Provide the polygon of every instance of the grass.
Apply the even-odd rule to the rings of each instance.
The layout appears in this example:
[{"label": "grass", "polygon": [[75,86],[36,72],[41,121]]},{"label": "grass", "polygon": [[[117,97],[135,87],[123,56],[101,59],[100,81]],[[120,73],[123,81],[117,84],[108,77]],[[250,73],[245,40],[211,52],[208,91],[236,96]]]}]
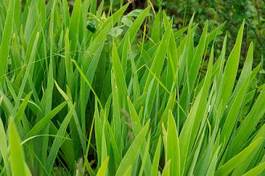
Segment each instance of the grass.
[{"label": "grass", "polygon": [[198,33],[192,19],[187,27],[176,29],[172,28],[172,20],[163,12],[153,12],[150,4],[148,8],[125,14],[128,4],[113,12],[103,12],[101,4],[96,11],[94,1],[84,0],[76,0],[71,15],[69,12],[67,0],[41,1],[27,1],[24,5],[18,0],[2,0],[0,4],[0,51],[0,175],[22,176],[27,175],[96,175],[100,176],[111,175],[172,175],[176,176],[193,175],[245,175],[265,175],[265,159],[265,133],[264,116],[265,92],[264,85],[257,84],[257,76],[261,66],[252,68],[254,47],[251,43],[243,66],[239,66],[241,46],[243,38],[244,21],[240,28],[233,49],[227,52],[225,38],[221,52],[215,49],[215,41],[222,32],[222,25],[214,29],[209,29],[206,21],[198,43],[194,43],[194,35]]}]

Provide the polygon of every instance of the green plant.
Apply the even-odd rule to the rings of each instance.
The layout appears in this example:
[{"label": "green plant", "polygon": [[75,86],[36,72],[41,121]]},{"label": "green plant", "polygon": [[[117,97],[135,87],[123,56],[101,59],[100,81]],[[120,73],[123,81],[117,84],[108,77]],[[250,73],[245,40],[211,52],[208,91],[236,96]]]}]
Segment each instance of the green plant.
[{"label": "green plant", "polygon": [[196,45],[194,41],[197,26],[191,18],[189,25],[179,30],[172,29],[172,22],[163,11],[154,14],[150,6],[143,10],[137,10],[125,15],[128,4],[123,6],[114,13],[108,16],[101,6],[95,11],[94,1],[84,0],[76,0],[70,15],[67,0],[41,1],[27,1],[23,4],[18,0],[0,1],[0,13],[1,21],[0,69],[0,175],[7,175],[118,175],[178,175],[264,175],[264,112],[265,94],[264,85],[258,85],[256,76],[261,66],[252,68],[254,47],[250,44],[243,68],[239,71],[240,52],[243,38],[244,22],[240,28],[233,49],[226,55],[226,36],[220,53],[214,49],[214,42],[222,32],[222,26],[209,31],[207,21]]},{"label": "green plant", "polygon": [[[191,16],[195,13],[195,22],[202,24],[208,19],[210,26],[219,25],[225,22],[224,28],[226,32],[227,30],[228,39],[232,41],[235,40],[236,33],[240,24],[245,18],[246,22],[246,27],[244,36],[244,40],[242,44],[242,56],[245,57],[247,50],[247,46],[253,41],[255,48],[257,48],[254,54],[254,64],[257,65],[260,61],[264,62],[265,52],[264,54],[265,49],[262,40],[264,40],[265,28],[264,24],[265,16],[265,2],[261,0],[244,0],[238,1],[208,0],[203,1],[195,0],[189,0],[185,1],[181,0],[167,0],[162,3],[159,7],[163,8],[168,11],[171,16],[175,18],[174,22],[178,26],[182,26],[186,24]],[[233,42],[228,42],[228,49],[231,49],[233,46]],[[218,45],[217,48],[221,48],[221,45]],[[265,75],[262,72],[263,80]],[[159,1],[153,1],[158,3]],[[264,64],[263,67],[264,70]]]}]

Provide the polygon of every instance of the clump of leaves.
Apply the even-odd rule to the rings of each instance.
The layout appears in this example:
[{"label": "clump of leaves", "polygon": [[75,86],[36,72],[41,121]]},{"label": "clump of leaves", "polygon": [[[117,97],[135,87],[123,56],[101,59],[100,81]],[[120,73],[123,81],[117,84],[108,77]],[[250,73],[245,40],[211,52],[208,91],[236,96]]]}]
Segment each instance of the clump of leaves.
[{"label": "clump of leaves", "polygon": [[[265,93],[264,86],[257,86],[256,76],[261,66],[252,68],[254,47],[250,44],[243,67],[239,70],[239,63],[244,27],[244,22],[240,27],[233,49],[228,52],[226,48],[227,38],[225,37],[221,52],[217,52],[214,47],[214,42],[222,32],[222,26],[209,31],[207,21],[197,43],[193,42],[197,27],[192,18],[188,26],[177,30],[172,27],[172,21],[162,12],[154,13],[149,7],[134,14],[133,18],[124,15],[128,5],[123,6],[115,12],[108,15],[101,9],[96,10],[93,1],[76,0],[71,15],[68,10],[67,0],[41,1],[27,1],[22,10],[20,0],[0,1],[0,7],[7,10],[0,12],[0,16],[6,20],[0,29],[1,42],[0,49],[1,68],[0,83],[0,170],[2,175],[131,175],[260,175],[264,175],[264,141],[264,113]],[[86,28],[91,19],[96,22],[92,32]],[[130,25],[122,24],[122,20],[130,20]]]}]

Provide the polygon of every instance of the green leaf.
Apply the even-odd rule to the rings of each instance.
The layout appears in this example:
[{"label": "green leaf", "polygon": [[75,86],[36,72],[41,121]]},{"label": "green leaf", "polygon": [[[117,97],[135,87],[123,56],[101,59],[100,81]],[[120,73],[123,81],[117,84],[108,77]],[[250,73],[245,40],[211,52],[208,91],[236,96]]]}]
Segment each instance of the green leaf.
[{"label": "green leaf", "polygon": [[226,66],[223,74],[222,87],[221,93],[220,97],[223,104],[226,104],[230,96],[233,89],[235,80],[236,80],[236,76],[238,68],[239,63],[241,46],[242,42],[244,25],[244,22],[243,22],[239,30],[236,40],[236,42],[230,54],[226,63]]},{"label": "green leaf", "polygon": [[171,160],[167,161],[164,167],[162,174],[162,176],[170,176],[170,175],[171,161],[169,161]]},{"label": "green leaf", "polygon": [[53,118],[64,108],[67,103],[68,102],[64,102],[60,104],[47,114],[45,117],[41,118],[39,122],[33,126],[31,130],[28,132],[27,136],[29,137],[35,135],[43,129],[51,122],[52,118]]},{"label": "green leaf", "polygon": [[65,139],[61,138],[61,136],[65,136],[67,133],[66,131],[69,123],[73,116],[74,109],[72,108],[71,107],[67,115],[60,126],[56,134],[57,138],[55,138],[53,142],[48,156],[47,163],[47,167],[48,173],[51,173],[53,165],[57,156],[58,152],[60,148],[64,142]]},{"label": "green leaf", "polygon": [[207,105],[206,107],[207,103],[208,92],[211,84],[212,66],[213,56],[213,52],[212,52],[208,66],[208,70],[205,79],[203,83],[203,86],[197,96],[192,106],[189,114],[187,118],[181,131],[179,139],[180,143],[180,148],[181,154],[180,152],[181,170],[182,168],[181,174],[184,174],[186,166],[187,158],[190,151],[190,148],[193,144],[199,128],[206,111]]},{"label": "green leaf", "polygon": [[16,117],[15,115],[17,121],[20,121],[23,117],[25,110],[29,102],[30,98],[32,94],[31,92],[28,94],[27,94],[23,101],[20,105],[16,113]]},{"label": "green leaf", "polygon": [[112,54],[112,64],[113,72],[115,76],[116,84],[117,82],[117,87],[119,91],[118,91],[120,95],[121,98],[126,97],[127,93],[127,88],[125,80],[125,76],[123,71],[122,66],[118,53],[116,46],[116,45],[113,41]]},{"label": "green leaf", "polygon": [[263,162],[261,163],[255,167],[246,172],[243,176],[251,176],[258,175],[262,174],[265,169],[265,162]]},{"label": "green leaf", "polygon": [[9,128],[8,132],[9,136],[10,157],[10,162],[12,175],[15,176],[28,176],[27,167],[27,165],[24,158],[24,154],[20,139],[20,137],[18,133],[15,125],[14,120],[11,119],[9,123]]},{"label": "green leaf", "polygon": [[133,43],[134,39],[135,41],[136,35],[137,33],[145,19],[149,14],[150,8],[151,7],[148,7],[141,12],[133,23],[128,30],[126,34],[127,35],[129,35],[130,43]]},{"label": "green leaf", "polygon": [[102,163],[102,164],[97,173],[97,176],[105,176],[107,174],[107,170],[109,161],[109,157],[107,157]]},{"label": "green leaf", "polygon": [[180,157],[180,152],[179,139],[177,130],[176,123],[173,116],[172,112],[169,112],[168,125],[167,138],[167,142],[166,155],[167,161],[171,161],[171,168],[170,175],[180,176],[181,172]]},{"label": "green leaf", "polygon": [[[151,71],[149,73],[145,83],[144,92],[147,92],[149,86],[154,76],[155,74],[155,76],[159,77],[160,73],[161,74],[165,58],[166,54],[167,54],[167,50],[164,49],[167,48],[168,48],[170,38],[171,34],[169,30],[170,29],[167,29],[155,53],[154,54],[154,58],[150,69]],[[154,75],[153,74],[151,73],[154,73]]]},{"label": "green leaf", "polygon": [[161,151],[161,137],[159,137],[158,144],[157,142],[155,153],[153,158],[152,169],[152,175],[154,176],[158,175],[159,164]]},{"label": "green leaf", "polygon": [[215,174],[216,169],[218,162],[218,158],[219,152],[221,147],[219,146],[215,152],[212,158],[211,162],[207,171],[207,176],[214,176]]},{"label": "green leaf", "polygon": [[72,41],[72,47],[75,51],[80,31],[79,26],[80,21],[81,17],[81,11],[82,13],[81,7],[82,3],[81,0],[76,0],[73,2],[75,2],[73,10],[70,21],[69,34],[69,36]]},{"label": "green leaf", "polygon": [[4,28],[2,35],[1,45],[0,46],[0,63],[1,61],[0,68],[0,87],[2,87],[5,76],[8,66],[8,56],[10,45],[11,37],[13,30],[13,25],[15,9],[15,2],[14,0],[10,0],[8,4],[7,16],[6,16]]},{"label": "green leaf", "polygon": [[127,151],[120,164],[117,170],[116,175],[117,176],[122,176],[125,171],[126,171],[128,166],[133,165],[136,161],[140,153],[139,153],[144,143],[145,139],[145,137],[147,133],[149,127],[149,123],[147,123],[141,130],[135,138],[130,147]]},{"label": "green leaf", "polygon": [[2,158],[3,158],[5,167],[7,171],[6,170],[7,175],[10,175],[9,165],[8,158],[8,153],[7,138],[4,127],[0,116],[0,151]]},{"label": "green leaf", "polygon": [[231,146],[228,151],[229,155],[228,156],[235,154],[242,149],[244,145],[247,141],[252,132],[254,131],[259,121],[263,116],[265,112],[264,103],[265,105],[265,90],[262,90],[262,91],[258,97],[257,98],[255,102],[247,116],[243,121],[240,126],[231,144]]},{"label": "green leaf", "polygon": [[238,154],[228,161],[225,164],[218,168],[217,172],[216,173],[217,176],[222,175],[222,176],[229,175],[232,171],[232,170],[238,166],[239,166],[245,162],[248,161],[249,157],[254,154],[254,153],[258,147],[262,144],[263,140],[262,138],[258,138]]}]

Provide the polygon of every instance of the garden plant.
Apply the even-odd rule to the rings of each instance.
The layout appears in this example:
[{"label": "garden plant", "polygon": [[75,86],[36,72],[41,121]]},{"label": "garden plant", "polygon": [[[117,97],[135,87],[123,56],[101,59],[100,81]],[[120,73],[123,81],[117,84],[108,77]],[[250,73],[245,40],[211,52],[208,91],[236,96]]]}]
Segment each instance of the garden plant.
[{"label": "garden plant", "polygon": [[[75,0],[73,6],[69,6],[68,0],[0,0],[0,175],[7,176],[87,175],[108,176],[140,175],[165,176],[260,176],[265,175],[265,88],[264,83],[257,78],[262,68],[260,64],[253,66],[255,47],[253,43],[249,44],[245,57],[241,55],[245,21],[240,24],[232,49],[227,49],[228,40],[222,25],[212,28],[205,20],[202,31],[198,29],[198,25],[192,16],[187,25],[178,28],[174,27],[174,21],[162,10],[156,10],[150,0],[144,9],[127,10],[129,3],[116,8],[104,9],[104,0],[99,4],[91,0]],[[216,41],[223,38],[221,50],[216,50]],[[194,36],[200,36],[197,41]]]}]

